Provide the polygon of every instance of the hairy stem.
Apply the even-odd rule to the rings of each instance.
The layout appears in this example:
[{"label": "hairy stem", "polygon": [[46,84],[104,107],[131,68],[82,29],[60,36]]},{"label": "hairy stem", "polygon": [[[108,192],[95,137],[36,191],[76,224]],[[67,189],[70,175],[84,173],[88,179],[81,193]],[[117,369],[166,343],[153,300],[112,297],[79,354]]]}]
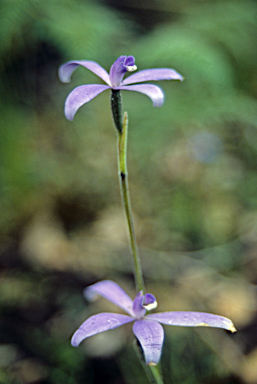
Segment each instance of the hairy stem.
[{"label": "hairy stem", "polygon": [[119,133],[123,132],[122,131],[122,126],[123,122],[122,115],[122,106],[121,91],[119,90],[112,90],[111,97],[111,108],[114,122],[115,126]]}]

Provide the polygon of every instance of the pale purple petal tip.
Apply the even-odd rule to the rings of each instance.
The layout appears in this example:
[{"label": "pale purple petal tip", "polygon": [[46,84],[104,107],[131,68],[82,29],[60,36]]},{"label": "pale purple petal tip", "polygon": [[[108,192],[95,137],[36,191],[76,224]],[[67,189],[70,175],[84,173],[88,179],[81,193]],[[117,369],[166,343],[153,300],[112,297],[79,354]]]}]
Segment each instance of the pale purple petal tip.
[{"label": "pale purple petal tip", "polygon": [[158,322],[145,320],[139,320],[134,323],[133,327],[133,331],[139,342],[143,350],[145,359],[147,365],[157,365],[160,359],[164,337],[164,332],[162,326]]},{"label": "pale purple petal tip", "polygon": [[79,65],[83,66],[88,69],[92,72],[94,73],[109,85],[111,85],[110,82],[109,76],[106,70],[103,68],[97,63],[93,61],[85,60],[81,60],[83,61],[71,61],[64,64],[59,68],[59,77],[62,82],[70,82],[71,75],[72,75],[75,70]]},{"label": "pale purple petal tip", "polygon": [[84,339],[94,335],[108,330],[113,329],[130,322],[134,321],[134,319],[126,315],[119,314],[113,313],[100,313],[89,318],[83,323],[73,335],[71,341],[72,346],[77,347]]},{"label": "pale purple petal tip", "polygon": [[106,85],[91,84],[89,85],[84,85],[76,87],[68,96],[65,103],[65,115],[68,120],[73,120],[75,114],[80,107],[94,98],[99,94],[110,87]]},{"label": "pale purple petal tip", "polygon": [[96,283],[84,289],[83,295],[89,300],[93,300],[97,295],[100,295],[124,310],[132,316],[134,315],[132,308],[133,302],[131,298],[127,294],[118,284],[112,281],[108,280],[104,280]]},{"label": "pale purple petal tip", "polygon": [[69,62],[60,66],[58,72],[59,78],[62,82],[66,83],[70,82],[71,75],[72,75],[75,70],[75,69],[80,65],[75,62]]},{"label": "pale purple petal tip", "polygon": [[147,319],[157,321],[163,324],[178,326],[193,326],[191,327],[202,326],[222,328],[230,331],[235,332],[236,330],[231,320],[225,317],[220,316],[208,313],[200,312],[165,312],[161,313],[147,315]]},{"label": "pale purple petal tip", "polygon": [[143,70],[131,75],[124,80],[121,84],[122,85],[133,84],[141,82],[153,81],[168,80],[178,80],[182,81],[183,80],[183,76],[181,75],[176,71],[172,69],[166,68],[161,68],[159,69],[149,69]]},{"label": "pale purple petal tip", "polygon": [[163,105],[164,99],[164,94],[160,87],[150,84],[137,84],[139,85],[134,85],[115,87],[115,89],[121,90],[134,91],[139,92],[146,95],[152,100],[154,108],[155,107],[160,107]]}]

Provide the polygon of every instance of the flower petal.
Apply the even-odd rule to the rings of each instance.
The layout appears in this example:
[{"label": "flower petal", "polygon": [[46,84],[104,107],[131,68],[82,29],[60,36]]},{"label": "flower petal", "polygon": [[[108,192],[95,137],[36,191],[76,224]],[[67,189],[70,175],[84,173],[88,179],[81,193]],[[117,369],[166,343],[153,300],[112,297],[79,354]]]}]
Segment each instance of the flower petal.
[{"label": "flower petal", "polygon": [[113,65],[111,66],[110,71],[110,76],[109,74],[111,85],[113,86],[119,86],[127,70],[124,64],[125,61],[127,57],[125,56],[120,56],[120,57],[116,59]]},{"label": "flower petal", "polygon": [[178,326],[204,326],[221,328],[235,332],[236,330],[231,320],[225,317],[220,316],[208,313],[200,312],[162,312],[164,313],[151,314],[146,316],[147,319],[154,320],[159,322],[163,324]]},{"label": "flower petal", "polygon": [[84,322],[82,324],[78,329],[73,335],[71,341],[72,346],[77,347],[84,339],[94,335],[108,330],[113,329],[127,323],[134,321],[134,319],[126,315],[111,313],[99,313],[101,314],[94,315],[89,318]]},{"label": "flower petal", "polygon": [[164,332],[162,326],[158,322],[146,320],[139,320],[134,323],[133,327],[133,331],[139,342],[143,350],[147,366],[148,365],[155,365],[159,362],[161,354],[164,337]]},{"label": "flower petal", "polygon": [[109,75],[105,69],[103,68],[97,63],[93,61],[86,60],[84,61],[70,61],[66,63],[59,67],[59,71],[58,72],[60,80],[65,83],[66,82],[70,82],[70,78],[73,73],[75,70],[79,65],[83,66],[88,69],[92,72],[94,73],[109,85],[111,85],[109,77]]},{"label": "flower petal", "polygon": [[116,87],[113,89],[122,90],[134,91],[142,93],[146,95],[152,100],[153,104],[153,106],[157,107],[161,107],[164,101],[164,94],[160,87],[156,86],[157,85],[145,84],[137,84],[139,85],[124,86]]},{"label": "flower petal", "polygon": [[122,85],[132,84],[142,82],[150,81],[171,80],[183,80],[183,78],[179,73],[172,69],[166,68],[162,68],[160,69],[148,69],[140,71],[126,78],[121,84]]},{"label": "flower petal", "polygon": [[133,302],[131,298],[127,294],[118,284],[112,281],[108,280],[104,280],[96,283],[84,289],[83,293],[85,297],[89,300],[93,300],[97,294],[105,298],[124,310],[132,316],[134,316],[133,309],[132,311]]},{"label": "flower petal", "polygon": [[106,85],[90,84],[88,85],[84,85],[76,87],[68,96],[65,103],[65,115],[68,120],[73,120],[74,116],[79,108],[83,105],[91,100],[96,97],[96,96],[110,87]]},{"label": "flower petal", "polygon": [[146,310],[143,306],[145,296],[143,295],[143,291],[140,291],[136,296],[134,300],[133,301],[133,311],[136,318],[141,318],[145,315],[146,311]]}]

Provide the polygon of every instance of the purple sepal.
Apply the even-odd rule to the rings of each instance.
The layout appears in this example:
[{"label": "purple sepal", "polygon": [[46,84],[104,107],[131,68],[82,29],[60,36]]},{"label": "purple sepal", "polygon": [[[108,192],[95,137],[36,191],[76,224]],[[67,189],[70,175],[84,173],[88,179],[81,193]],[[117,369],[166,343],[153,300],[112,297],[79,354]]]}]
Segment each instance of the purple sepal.
[{"label": "purple sepal", "polygon": [[148,365],[157,365],[159,361],[161,356],[161,352],[164,338],[164,332],[162,326],[157,322],[146,320],[136,320],[133,326],[133,331],[139,342],[143,350],[147,366]]},{"label": "purple sepal", "polygon": [[84,85],[76,87],[68,96],[65,103],[65,115],[67,119],[72,121],[77,111],[80,107],[94,98],[102,92],[110,88],[110,87],[106,85],[90,84],[88,85]]},{"label": "purple sepal", "polygon": [[82,324],[73,335],[71,341],[72,346],[77,347],[84,339],[94,335],[108,330],[113,329],[130,322],[135,320],[131,317],[125,315],[113,313],[99,313],[101,314],[94,315],[89,318],[84,322]]},{"label": "purple sepal", "polygon": [[140,84],[136,85],[130,85],[115,87],[115,89],[121,90],[134,91],[139,92],[146,95],[152,100],[154,108],[155,107],[160,107],[163,105],[164,99],[164,94],[162,90],[158,86],[150,84]]},{"label": "purple sepal", "polygon": [[137,83],[142,82],[150,81],[171,80],[178,80],[182,81],[183,77],[176,71],[172,69],[166,68],[163,68],[159,69],[149,69],[143,70],[131,75],[124,80],[121,84],[122,86],[124,85]]},{"label": "purple sepal", "polygon": [[157,321],[163,324],[178,326],[190,326],[194,327],[199,326],[205,326],[212,327],[221,328],[235,332],[235,328],[231,320],[225,317],[203,312],[187,312],[183,311],[181,312],[166,312],[147,315],[147,319]]},{"label": "purple sepal", "polygon": [[70,80],[71,76],[75,70],[79,65],[83,66],[88,69],[102,79],[106,84],[111,85],[109,77],[109,75],[105,69],[97,63],[93,61],[87,60],[83,60],[81,61],[70,61],[60,66],[58,74],[59,74],[59,77],[62,82],[70,82]]},{"label": "purple sepal", "polygon": [[85,297],[89,300],[94,300],[97,295],[99,295],[110,301],[116,305],[124,310],[132,316],[134,316],[133,309],[132,311],[133,302],[131,298],[127,294],[118,284],[112,281],[108,280],[104,280],[96,283],[84,289],[83,293]]}]

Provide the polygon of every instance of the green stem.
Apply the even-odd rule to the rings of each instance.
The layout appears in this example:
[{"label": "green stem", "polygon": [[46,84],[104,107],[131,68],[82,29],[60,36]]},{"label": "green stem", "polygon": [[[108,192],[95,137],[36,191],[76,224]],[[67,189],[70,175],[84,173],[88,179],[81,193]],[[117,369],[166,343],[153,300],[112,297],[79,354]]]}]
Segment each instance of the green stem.
[{"label": "green stem", "polygon": [[143,277],[142,273],[141,264],[137,247],[135,234],[132,215],[130,200],[128,183],[127,162],[127,136],[128,120],[128,116],[125,111],[124,116],[122,130],[121,134],[119,131],[118,144],[118,166],[119,170],[120,186],[123,204],[127,223],[129,235],[129,239],[131,248],[133,265],[135,280],[137,291],[141,291],[145,292]]},{"label": "green stem", "polygon": [[[145,290],[141,264],[137,247],[130,201],[128,181],[127,162],[127,144],[128,122],[128,116],[127,112],[124,113],[124,117],[122,122],[122,109],[121,94],[119,90],[112,90],[111,103],[112,112],[114,123],[118,133],[118,167],[120,183],[120,187],[123,205],[128,228],[130,246],[131,248],[133,269],[137,291],[143,291],[145,294]],[[160,367],[156,366],[146,366],[144,359],[142,363],[150,383],[157,384],[163,384],[163,380],[160,371]],[[139,354],[138,348],[136,348],[138,353]],[[142,357],[140,359],[142,362]]]},{"label": "green stem", "polygon": [[163,381],[162,375],[160,371],[160,367],[158,363],[158,366],[148,366],[148,368],[151,372],[154,378],[156,384],[161,384],[165,383]]},{"label": "green stem", "polygon": [[160,373],[160,368],[157,366],[152,366],[146,365],[146,364],[141,351],[135,340],[135,342],[133,344],[135,351],[140,361],[148,379],[151,384],[164,384],[161,372]]},{"label": "green stem", "polygon": [[127,166],[127,139],[128,117],[127,113],[125,111],[123,122],[122,119],[122,111],[121,92],[118,90],[112,90],[111,101],[111,106],[114,123],[118,133],[118,166],[120,183],[120,187],[124,210],[127,223],[130,244],[132,256],[132,261],[135,280],[137,291],[141,291],[145,292],[144,284],[140,260],[137,247],[135,234],[132,215],[129,193],[128,181]]}]

